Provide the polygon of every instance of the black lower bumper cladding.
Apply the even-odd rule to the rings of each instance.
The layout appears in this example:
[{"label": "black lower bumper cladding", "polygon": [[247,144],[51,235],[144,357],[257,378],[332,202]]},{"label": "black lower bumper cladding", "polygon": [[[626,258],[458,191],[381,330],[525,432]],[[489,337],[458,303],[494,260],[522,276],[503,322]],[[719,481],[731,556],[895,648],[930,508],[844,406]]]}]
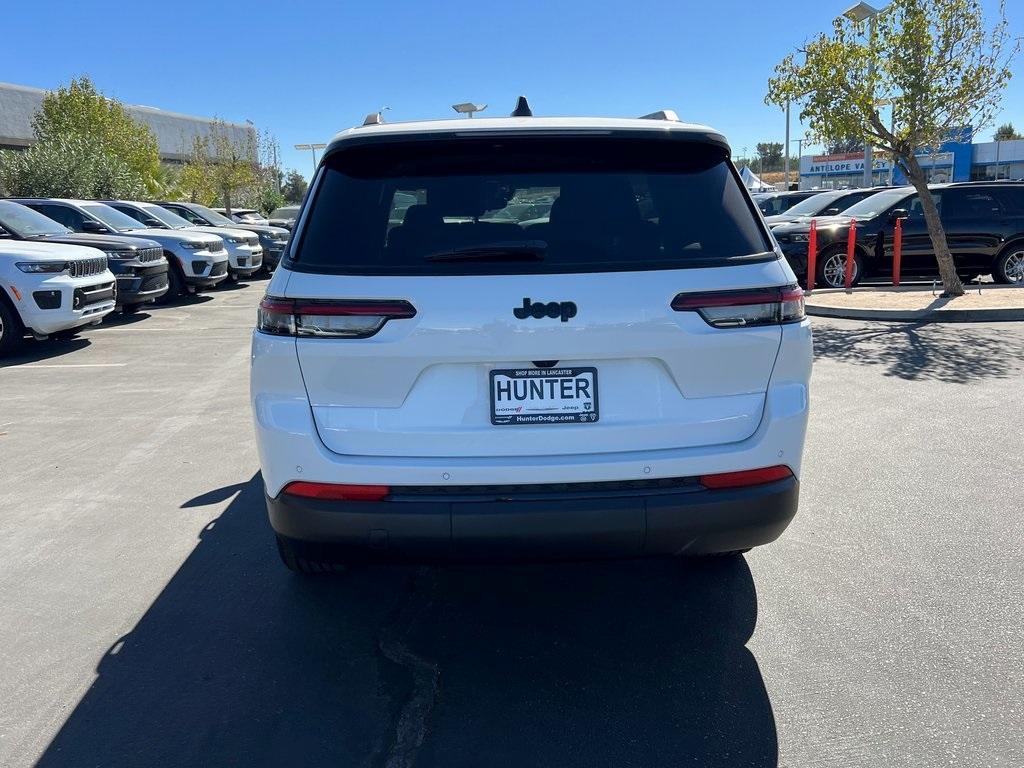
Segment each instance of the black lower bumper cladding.
[{"label": "black lower bumper cladding", "polygon": [[620,483],[442,488],[432,487],[393,487],[386,501],[341,501],[304,498],[283,493],[266,501],[272,527],[281,536],[297,544],[330,545],[332,550],[349,559],[391,559],[411,561],[661,556],[714,553],[745,549],[774,541],[792,521],[798,506],[799,481],[791,477],[752,487],[708,490],[691,478]]}]

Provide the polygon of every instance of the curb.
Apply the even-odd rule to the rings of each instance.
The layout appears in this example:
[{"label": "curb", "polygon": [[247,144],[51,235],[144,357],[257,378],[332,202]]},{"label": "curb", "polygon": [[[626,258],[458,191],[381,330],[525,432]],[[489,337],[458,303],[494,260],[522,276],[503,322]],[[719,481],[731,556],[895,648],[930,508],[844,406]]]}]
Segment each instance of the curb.
[{"label": "curb", "polygon": [[1024,321],[1024,308],[965,309],[897,310],[873,309],[856,309],[816,305],[808,303],[804,306],[808,315],[822,317],[856,320],[939,323],[946,322],[958,323],[977,322],[997,322]]}]

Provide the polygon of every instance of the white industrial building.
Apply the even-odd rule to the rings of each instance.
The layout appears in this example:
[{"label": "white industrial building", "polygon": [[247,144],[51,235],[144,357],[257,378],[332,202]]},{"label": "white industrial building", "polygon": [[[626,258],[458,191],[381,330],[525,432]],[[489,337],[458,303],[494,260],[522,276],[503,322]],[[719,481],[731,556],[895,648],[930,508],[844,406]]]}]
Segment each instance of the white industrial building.
[{"label": "white industrial building", "polygon": [[[162,110],[151,106],[126,105],[126,110],[135,119],[151,128],[157,139],[161,159],[166,162],[182,162],[187,159],[194,137],[208,135],[214,120],[210,118],[191,116]],[[0,83],[0,149],[22,149],[32,145],[35,140],[32,128],[32,119],[41,106],[46,90],[20,85]],[[233,140],[242,145],[255,139],[255,129],[251,124],[226,123]]]}]

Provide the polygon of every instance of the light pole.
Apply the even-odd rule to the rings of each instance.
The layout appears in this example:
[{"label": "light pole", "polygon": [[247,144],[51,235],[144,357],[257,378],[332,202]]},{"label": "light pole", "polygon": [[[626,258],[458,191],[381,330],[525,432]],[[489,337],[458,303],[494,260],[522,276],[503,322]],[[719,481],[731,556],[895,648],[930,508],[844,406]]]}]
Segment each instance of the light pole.
[{"label": "light pole", "polygon": [[790,137],[790,101],[787,100],[785,108],[785,130],[784,153],[784,186],[786,191],[789,191],[789,180],[790,166],[789,147],[791,142]]},{"label": "light pole", "polygon": [[[856,23],[868,22],[869,51],[868,68],[868,76],[869,82],[874,76],[874,64],[873,47],[876,23],[876,19],[880,11],[862,0],[843,12],[843,16]],[[864,175],[864,187],[873,187],[873,149],[869,140],[865,140]]]},{"label": "light pole", "polygon": [[295,144],[294,148],[298,150],[308,150],[312,151],[313,163],[313,174],[315,175],[317,164],[317,156],[316,154],[317,150],[324,149],[327,145],[324,143],[310,143],[306,144]]},{"label": "light pole", "polygon": [[[799,188],[799,164],[802,157],[802,146],[804,142],[804,138],[800,138],[791,140],[787,143],[786,147],[787,163],[788,161],[789,144],[794,143],[794,142],[798,144],[798,166],[797,170],[798,176],[798,181],[797,183]],[[787,182],[788,180],[788,171],[787,173]]]}]

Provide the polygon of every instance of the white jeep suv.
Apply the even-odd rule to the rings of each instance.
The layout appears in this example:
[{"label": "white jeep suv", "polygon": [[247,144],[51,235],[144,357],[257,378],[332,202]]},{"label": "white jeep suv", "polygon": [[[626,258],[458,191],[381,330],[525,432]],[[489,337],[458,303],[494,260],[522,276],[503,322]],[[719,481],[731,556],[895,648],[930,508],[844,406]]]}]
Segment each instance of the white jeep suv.
[{"label": "white jeep suv", "polygon": [[643,119],[515,118],[382,124],[377,119],[337,135],[323,156],[283,260],[260,306],[252,343],[251,398],[269,513],[284,563],[296,571],[318,571],[357,558],[517,558],[708,554],[740,551],[775,540],[795,516],[813,347],[801,291],[739,179],[725,138],[710,128],[679,123],[670,112]]},{"label": "white jeep suv", "polygon": [[116,299],[115,277],[109,270],[105,252],[89,247],[55,243],[0,240],[0,357],[13,351],[28,332],[39,338],[85,326],[99,324],[105,316],[114,310]]}]

